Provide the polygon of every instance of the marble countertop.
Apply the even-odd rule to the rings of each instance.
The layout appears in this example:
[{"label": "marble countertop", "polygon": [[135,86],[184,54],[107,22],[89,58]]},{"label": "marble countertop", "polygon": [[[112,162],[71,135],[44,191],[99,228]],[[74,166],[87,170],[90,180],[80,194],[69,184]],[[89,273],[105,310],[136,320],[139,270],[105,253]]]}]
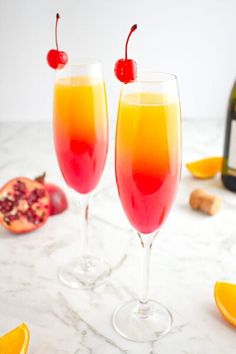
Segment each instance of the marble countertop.
[{"label": "marble countertop", "polygon": [[[27,323],[31,332],[29,354],[216,354],[234,354],[236,349],[236,331],[222,319],[215,305],[213,292],[215,281],[224,279],[236,282],[236,225],[235,221],[236,195],[224,189],[218,176],[214,179],[206,181],[199,181],[192,178],[184,167],[178,194],[175,204],[160,234],[155,241],[151,261],[151,274],[150,297],[158,300],[170,309],[174,317],[174,324],[171,332],[156,342],[140,344],[123,339],[113,329],[111,319],[114,309],[126,300],[137,297],[139,289],[139,260],[140,246],[138,238],[132,231],[122,211],[115,187],[113,167],[113,139],[111,139],[109,157],[103,177],[96,192],[91,210],[90,247],[92,252],[105,257],[112,264],[113,272],[107,284],[93,290],[86,291],[70,289],[59,282],[57,275],[58,268],[68,259],[79,252],[80,242],[78,216],[79,196],[67,188],[60,174],[53,148],[51,122],[33,123],[21,123],[0,123],[0,186],[9,179],[18,175],[33,177],[47,170],[48,181],[60,184],[66,191],[69,199],[69,210],[63,214],[51,217],[45,226],[33,233],[20,236],[12,235],[0,228],[0,335],[23,322]],[[224,131],[224,122],[210,121],[187,121],[183,121],[183,158],[184,162],[212,155],[221,155]],[[188,205],[189,193],[198,186],[222,197],[223,203],[222,210],[213,218],[191,210]],[[110,136],[114,136],[114,129],[112,124]]]}]

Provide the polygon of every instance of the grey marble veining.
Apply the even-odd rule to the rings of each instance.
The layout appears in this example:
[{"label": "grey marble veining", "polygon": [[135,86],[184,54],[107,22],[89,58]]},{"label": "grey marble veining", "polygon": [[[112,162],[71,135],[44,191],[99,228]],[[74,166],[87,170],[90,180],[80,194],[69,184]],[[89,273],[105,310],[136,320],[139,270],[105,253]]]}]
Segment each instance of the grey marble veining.
[{"label": "grey marble veining", "polygon": [[[234,354],[236,349],[236,330],[223,321],[214,303],[213,289],[216,280],[225,279],[236,282],[236,228],[235,217],[236,195],[222,188],[219,175],[214,180],[200,181],[192,178],[184,167],[185,162],[207,156],[222,154],[224,128],[222,122],[208,121],[183,121],[183,173],[176,202],[163,229],[154,244],[151,265],[151,276],[150,297],[157,299],[169,307],[174,317],[174,325],[172,331],[157,342],[141,344],[130,342],[120,337],[114,330],[111,323],[111,317],[115,308],[125,301],[138,296],[139,287],[139,259],[140,245],[138,239],[127,222],[119,202],[115,186],[113,167],[113,138],[111,140],[109,157],[103,177],[94,197],[91,212],[89,245],[92,252],[105,257],[112,264],[113,272],[108,282],[101,287],[89,291],[73,290],[62,285],[57,278],[58,267],[71,257],[79,253],[80,244],[79,229],[79,196],[67,188],[60,174],[54,153],[51,124],[46,122],[34,123],[0,123],[0,184],[17,175],[33,177],[47,170],[48,180],[57,183],[63,187],[68,195],[70,207],[66,213],[51,218],[44,227],[31,234],[15,236],[0,228],[0,335],[22,322],[27,322],[31,332],[31,338],[29,354],[209,354]],[[188,205],[188,198],[191,191],[199,186],[222,196],[223,206],[219,214],[214,217],[209,217],[191,210]],[[114,137],[114,127],[112,126],[111,136]]]}]

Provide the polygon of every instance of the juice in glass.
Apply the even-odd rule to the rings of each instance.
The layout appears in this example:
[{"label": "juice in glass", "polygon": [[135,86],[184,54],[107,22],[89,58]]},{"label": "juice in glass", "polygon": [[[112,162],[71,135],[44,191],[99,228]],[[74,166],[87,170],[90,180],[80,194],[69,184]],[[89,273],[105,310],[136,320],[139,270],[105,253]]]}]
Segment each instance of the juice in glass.
[{"label": "juice in glass", "polygon": [[166,95],[162,94],[147,92],[127,94],[121,97],[118,114],[116,142],[116,177],[119,195],[124,209],[129,220],[136,230],[144,234],[148,234],[159,228],[165,220],[172,205],[175,195],[180,176],[180,114],[179,103],[174,101]]},{"label": "juice in glass", "polygon": [[80,193],[85,194],[93,190],[96,186],[101,176],[105,163],[108,146],[108,124],[106,95],[104,82],[94,78],[93,77],[69,77],[58,79],[55,85],[54,96],[54,137],[57,156],[60,168],[65,180],[69,186]]}]

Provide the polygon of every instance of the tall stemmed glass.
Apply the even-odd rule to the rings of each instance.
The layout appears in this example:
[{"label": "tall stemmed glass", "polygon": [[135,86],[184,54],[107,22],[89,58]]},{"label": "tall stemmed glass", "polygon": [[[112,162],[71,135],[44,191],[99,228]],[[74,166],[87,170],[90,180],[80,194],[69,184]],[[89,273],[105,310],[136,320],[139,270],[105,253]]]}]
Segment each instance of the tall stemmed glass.
[{"label": "tall stemmed glass", "polygon": [[140,342],[152,341],[156,340],[170,329],[172,322],[172,316],[168,309],[157,302],[148,298],[150,254],[153,242],[168,214],[174,200],[180,177],[181,165],[181,125],[180,108],[177,81],[174,75],[163,73],[142,73],[135,82],[122,86],[118,114],[116,133],[116,147],[115,160],[116,180],[121,203],[130,222],[137,231],[141,243],[142,253],[141,287],[139,300],[132,300],[115,311],[113,318],[113,325],[120,334],[128,339]]},{"label": "tall stemmed glass", "polygon": [[59,276],[62,282],[73,288],[91,288],[101,284],[109,275],[111,271],[110,266],[102,259],[88,254],[87,244],[89,200],[91,193],[97,185],[103,171],[106,159],[108,146],[108,121],[107,104],[105,86],[102,75],[101,66],[99,62],[87,60],[76,65],[68,65],[63,69],[57,71],[57,76],[54,91],[54,139],[57,157],[62,174],[67,184],[81,195],[81,223],[80,236],[82,245],[80,255],[60,269]]}]

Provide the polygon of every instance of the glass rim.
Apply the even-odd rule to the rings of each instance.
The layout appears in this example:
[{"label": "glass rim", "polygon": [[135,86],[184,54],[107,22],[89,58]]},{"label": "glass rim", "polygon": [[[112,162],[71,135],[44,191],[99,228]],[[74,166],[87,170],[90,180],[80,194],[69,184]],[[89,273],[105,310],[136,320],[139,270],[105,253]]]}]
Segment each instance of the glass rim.
[{"label": "glass rim", "polygon": [[67,77],[72,77],[87,76],[91,78],[95,78],[100,80],[103,76],[102,71],[102,65],[100,61],[94,58],[81,58],[74,62],[70,62],[68,63],[61,69],[56,70],[56,81]]},{"label": "glass rim", "polygon": [[171,81],[177,81],[177,76],[174,74],[166,72],[150,71],[143,71],[139,73],[138,72],[137,79],[131,82],[130,83],[130,84],[134,84],[138,83],[143,84],[141,83],[158,84],[165,83]]},{"label": "glass rim", "polygon": [[90,57],[86,58],[80,58],[80,59],[67,64],[65,67],[66,70],[66,68],[75,67],[84,67],[96,65],[101,65],[101,61],[95,58],[91,58]]}]

